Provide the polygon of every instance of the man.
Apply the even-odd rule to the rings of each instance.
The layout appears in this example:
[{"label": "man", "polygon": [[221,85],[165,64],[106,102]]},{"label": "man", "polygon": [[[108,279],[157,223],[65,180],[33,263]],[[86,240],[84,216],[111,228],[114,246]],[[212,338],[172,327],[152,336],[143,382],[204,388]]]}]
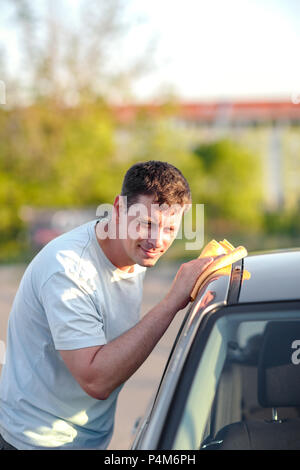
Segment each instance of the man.
[{"label": "man", "polygon": [[189,186],[180,171],[168,163],[152,161],[133,165],[125,175],[121,194],[115,198],[112,217],[89,222],[53,240],[41,250],[26,269],[15,298],[9,320],[6,359],[1,378],[0,395],[0,430],[3,447],[21,449],[106,449],[112,436],[117,396],[123,384],[146,359],[166,330],[177,312],[186,306],[190,299],[189,295],[199,275],[213,259],[209,258],[193,260],[181,266],[167,295],[140,320],[139,315],[142,298],[142,286],[146,267],[152,267],[171,245],[177,233],[185,206],[191,202]]}]

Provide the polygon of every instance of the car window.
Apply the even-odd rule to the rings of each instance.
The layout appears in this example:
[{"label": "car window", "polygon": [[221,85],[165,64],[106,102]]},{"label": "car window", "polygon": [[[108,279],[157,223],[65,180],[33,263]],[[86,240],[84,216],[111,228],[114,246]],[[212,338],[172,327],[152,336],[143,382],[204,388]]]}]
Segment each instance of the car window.
[{"label": "car window", "polygon": [[197,365],[178,426],[172,449],[220,449],[281,448],[299,448],[300,418],[300,312],[273,312],[247,314],[231,314],[221,317],[215,322]]}]

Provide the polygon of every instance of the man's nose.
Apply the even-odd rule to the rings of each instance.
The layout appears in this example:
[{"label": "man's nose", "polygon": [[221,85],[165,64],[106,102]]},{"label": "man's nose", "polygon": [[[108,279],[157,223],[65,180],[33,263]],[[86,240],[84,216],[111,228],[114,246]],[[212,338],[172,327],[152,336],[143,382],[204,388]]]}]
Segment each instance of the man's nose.
[{"label": "man's nose", "polygon": [[152,230],[151,231],[150,239],[148,240],[151,244],[153,248],[159,248],[163,247],[164,241],[164,233],[163,229],[156,228]]}]

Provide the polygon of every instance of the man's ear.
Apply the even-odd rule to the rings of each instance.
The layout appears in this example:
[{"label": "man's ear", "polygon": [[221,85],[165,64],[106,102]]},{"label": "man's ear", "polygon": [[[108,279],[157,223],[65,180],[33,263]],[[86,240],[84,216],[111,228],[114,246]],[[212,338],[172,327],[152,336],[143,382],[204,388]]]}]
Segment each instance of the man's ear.
[{"label": "man's ear", "polygon": [[114,202],[113,206],[115,211],[116,219],[117,220],[119,221],[122,214],[122,213],[126,212],[127,204],[127,196],[117,195],[114,201]]},{"label": "man's ear", "polygon": [[184,204],[183,214],[187,213],[188,212],[189,212],[192,207],[192,203],[188,203],[190,204]]},{"label": "man's ear", "polygon": [[114,208],[118,213],[119,209],[119,196],[118,194],[115,198],[113,205]]}]

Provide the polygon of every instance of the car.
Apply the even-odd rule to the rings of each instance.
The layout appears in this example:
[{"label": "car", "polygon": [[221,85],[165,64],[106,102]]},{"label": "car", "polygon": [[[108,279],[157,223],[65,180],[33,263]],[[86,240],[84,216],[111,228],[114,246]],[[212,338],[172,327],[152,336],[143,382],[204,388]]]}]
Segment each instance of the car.
[{"label": "car", "polygon": [[157,391],[144,418],[140,421],[130,450],[245,450],[300,449],[300,249],[290,249],[250,254],[232,265],[228,271],[220,270],[201,287],[194,301],[189,305],[173,346]]}]

